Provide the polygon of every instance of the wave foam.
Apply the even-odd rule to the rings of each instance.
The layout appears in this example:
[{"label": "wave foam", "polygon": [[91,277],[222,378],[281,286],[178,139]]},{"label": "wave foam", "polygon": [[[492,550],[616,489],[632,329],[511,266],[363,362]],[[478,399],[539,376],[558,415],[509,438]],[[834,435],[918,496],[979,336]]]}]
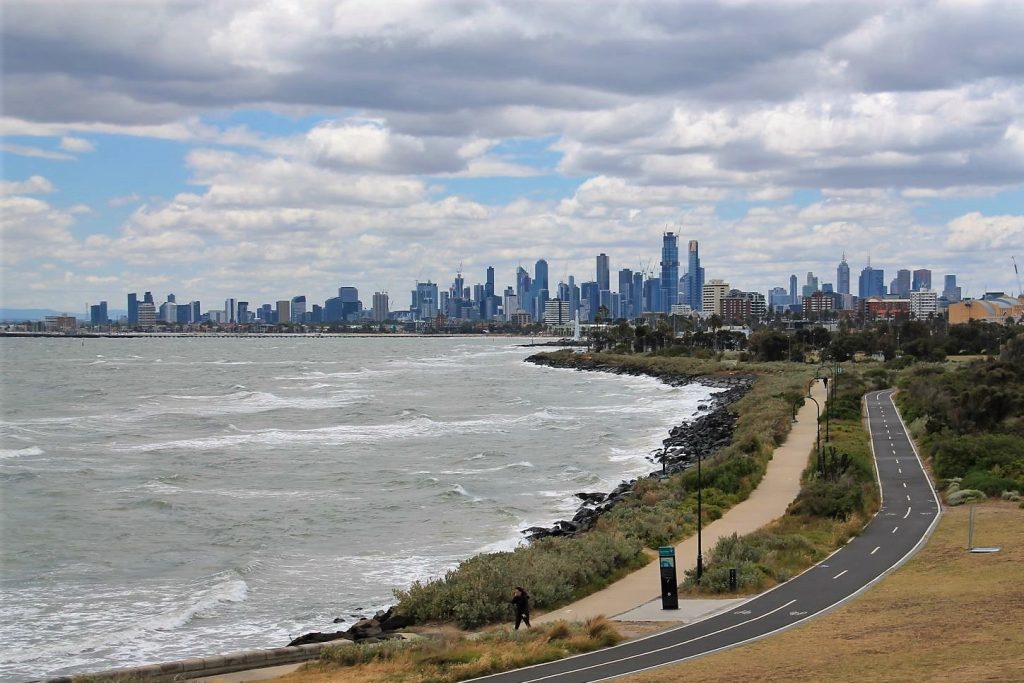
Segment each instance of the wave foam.
[{"label": "wave foam", "polygon": [[18,457],[42,455],[45,451],[37,446],[28,447],[19,449],[0,449],[0,459],[16,458]]}]

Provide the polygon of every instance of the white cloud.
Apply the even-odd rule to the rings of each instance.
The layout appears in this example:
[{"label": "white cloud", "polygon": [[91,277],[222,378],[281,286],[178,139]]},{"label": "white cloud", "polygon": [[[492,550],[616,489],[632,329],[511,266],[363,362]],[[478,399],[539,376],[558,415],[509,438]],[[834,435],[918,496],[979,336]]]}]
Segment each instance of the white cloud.
[{"label": "white cloud", "polygon": [[73,156],[66,154],[33,146],[24,145],[9,143],[2,143],[0,146],[0,151],[21,156],[32,157],[53,160],[75,160]]},{"label": "white cloud", "polygon": [[949,223],[950,233],[945,245],[951,249],[961,249],[974,250],[987,249],[1004,251],[1003,258],[1009,257],[1009,250],[1024,245],[1024,215],[1012,215],[984,216],[976,211],[956,218]]},{"label": "white cloud", "polygon": [[62,136],[60,143],[60,148],[66,151],[78,153],[82,153],[94,151],[95,147],[93,143],[86,139],[69,136]]},{"label": "white cloud", "polygon": [[54,191],[54,187],[50,181],[43,177],[38,175],[34,175],[23,181],[16,181],[0,180],[0,194],[26,194],[30,195],[39,194],[46,194]]}]

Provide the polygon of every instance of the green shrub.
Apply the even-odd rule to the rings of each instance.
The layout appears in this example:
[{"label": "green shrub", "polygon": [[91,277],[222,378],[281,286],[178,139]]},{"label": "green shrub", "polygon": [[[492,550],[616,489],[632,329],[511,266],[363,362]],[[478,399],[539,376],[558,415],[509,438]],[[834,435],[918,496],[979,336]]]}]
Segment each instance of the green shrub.
[{"label": "green shrub", "polygon": [[952,506],[962,505],[961,504],[985,500],[986,496],[982,491],[970,489],[962,489],[947,497],[947,503]]},{"label": "green shrub", "polygon": [[817,479],[807,482],[802,488],[791,507],[790,513],[846,520],[852,515],[863,510],[864,498],[863,485],[845,477],[837,482]]},{"label": "green shrub", "polygon": [[1017,489],[1021,487],[1021,483],[1012,479],[997,476],[989,471],[974,470],[968,473],[964,476],[959,486],[964,489],[973,489],[982,491],[988,496],[999,496],[1004,491]]}]

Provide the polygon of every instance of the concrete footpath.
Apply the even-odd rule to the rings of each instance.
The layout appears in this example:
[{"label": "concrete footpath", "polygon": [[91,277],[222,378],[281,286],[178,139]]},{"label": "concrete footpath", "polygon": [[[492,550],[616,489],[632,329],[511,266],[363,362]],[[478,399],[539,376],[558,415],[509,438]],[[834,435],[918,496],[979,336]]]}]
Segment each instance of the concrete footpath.
[{"label": "concrete footpath", "polygon": [[[805,401],[785,442],[776,448],[763,479],[749,498],[728,510],[723,516],[702,529],[702,544],[705,557],[718,539],[734,534],[746,535],[782,516],[799,492],[801,475],[808,463],[817,435],[817,409],[813,401]],[[644,613],[656,616],[658,621],[691,621],[693,610],[684,604],[691,601],[680,600],[680,611],[660,610],[660,570],[656,560],[602,590],[559,609],[536,617],[534,623],[544,623],[557,620],[579,621],[599,615],[627,619],[625,613],[646,605]],[[675,545],[678,579],[683,579],[683,572],[696,566],[697,540],[695,535]],[[812,395],[823,408],[827,392],[821,383],[815,381]],[[650,605],[657,600],[657,609]]]}]

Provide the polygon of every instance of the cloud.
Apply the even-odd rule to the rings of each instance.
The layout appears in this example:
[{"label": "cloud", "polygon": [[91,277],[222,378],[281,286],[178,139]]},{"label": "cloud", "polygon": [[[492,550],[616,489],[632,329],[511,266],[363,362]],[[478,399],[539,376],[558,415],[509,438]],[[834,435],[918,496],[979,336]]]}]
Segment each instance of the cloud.
[{"label": "cloud", "polygon": [[62,136],[60,143],[60,148],[66,151],[81,153],[90,152],[95,149],[94,144],[88,140],[81,138],[77,138],[70,136]]},{"label": "cloud", "polygon": [[0,151],[11,154],[22,156],[54,160],[74,160],[75,157],[62,153],[44,149],[38,147],[8,143],[2,143],[0,146]]},{"label": "cloud", "polygon": [[945,245],[951,249],[980,250],[984,249],[999,250],[1004,253],[1004,258],[1011,254],[1008,250],[1024,244],[1024,215],[1010,215],[984,216],[976,211],[956,218],[949,223],[949,235]]},{"label": "cloud", "polygon": [[54,187],[50,181],[41,176],[34,175],[23,181],[12,181],[4,180],[0,181],[0,194],[46,194],[54,191]]}]

